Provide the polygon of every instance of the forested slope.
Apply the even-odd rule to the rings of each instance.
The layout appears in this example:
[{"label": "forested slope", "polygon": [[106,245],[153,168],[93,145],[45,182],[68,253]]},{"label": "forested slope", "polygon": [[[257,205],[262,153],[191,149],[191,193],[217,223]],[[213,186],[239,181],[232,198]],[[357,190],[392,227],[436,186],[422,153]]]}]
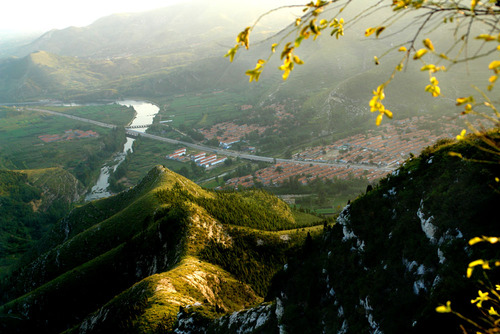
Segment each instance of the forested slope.
[{"label": "forested slope", "polygon": [[112,197],[92,202],[75,209],[45,238],[40,242],[36,252],[30,255],[33,260],[17,272],[6,285],[5,304],[0,307],[2,328],[8,332],[27,332],[35,329],[42,333],[61,332],[68,329],[78,332],[153,332],[164,329],[172,329],[180,307],[195,306],[204,317],[210,319],[254,305],[262,300],[269,288],[272,277],[304,241],[307,233],[318,233],[324,224],[317,218],[315,226],[297,221],[289,207],[277,198],[263,192],[235,193],[220,193],[204,190],[187,179],[159,166],[151,171],[138,186]]},{"label": "forested slope", "polygon": [[[487,287],[478,285],[477,280],[484,279],[479,268],[469,280],[465,276],[468,263],[479,258],[496,259],[500,256],[499,247],[484,245],[469,246],[468,241],[475,236],[487,235],[500,236],[497,208],[500,198],[499,186],[495,178],[500,174],[500,166],[494,156],[484,151],[485,143],[478,137],[469,137],[459,142],[442,141],[424,150],[419,157],[412,158],[367,193],[354,201],[343,210],[334,226],[326,231],[321,239],[313,239],[274,277],[272,287],[266,299],[268,303],[246,311],[233,314],[208,324],[200,322],[188,311],[181,313],[177,332],[190,333],[222,333],[244,331],[270,333],[285,331],[289,333],[369,333],[462,333],[456,317],[436,313],[435,307],[452,299],[453,309],[472,317],[478,317],[477,307],[469,302],[477,296],[477,290]],[[489,135],[498,146],[499,134],[497,129]],[[493,284],[498,281],[498,273],[490,271],[489,276]],[[457,158],[456,153],[460,154],[467,159]]]}]

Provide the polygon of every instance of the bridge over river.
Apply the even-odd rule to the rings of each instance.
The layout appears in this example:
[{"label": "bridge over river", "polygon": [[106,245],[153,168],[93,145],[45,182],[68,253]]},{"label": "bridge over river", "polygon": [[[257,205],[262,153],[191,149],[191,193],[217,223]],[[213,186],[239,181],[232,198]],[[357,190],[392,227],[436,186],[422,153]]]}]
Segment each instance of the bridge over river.
[{"label": "bridge over river", "polygon": [[124,127],[127,129],[140,128],[147,128],[151,126],[152,125],[154,124],[142,124],[144,125],[138,125],[128,126]]},{"label": "bridge over river", "polygon": [[[392,171],[395,169],[384,166],[378,166],[348,163],[340,163],[313,161],[305,161],[290,159],[285,159],[261,156],[248,154],[241,152],[218,148],[211,147],[203,145],[186,142],[168,138],[150,134],[134,130],[131,128],[143,128],[151,125],[138,125],[131,127],[126,127],[125,131],[128,136],[135,137],[142,136],[150,139],[167,143],[185,146],[201,151],[217,153],[217,154],[227,156],[254,161],[260,161],[272,163],[289,163],[313,165],[318,165],[338,167],[344,167],[348,166],[361,169],[368,170],[378,169],[384,171]],[[26,108],[26,110],[36,111],[69,118],[107,128],[116,128],[119,126],[83,118],[55,111],[37,108]]]}]

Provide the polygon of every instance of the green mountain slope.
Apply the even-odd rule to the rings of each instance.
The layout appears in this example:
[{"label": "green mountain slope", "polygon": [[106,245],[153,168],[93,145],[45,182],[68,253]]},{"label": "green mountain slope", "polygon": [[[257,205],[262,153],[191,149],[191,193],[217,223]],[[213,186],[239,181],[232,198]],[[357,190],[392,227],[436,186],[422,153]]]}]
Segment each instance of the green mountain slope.
[{"label": "green mountain slope", "polygon": [[11,267],[18,262],[19,258],[48,230],[64,215],[69,211],[71,204],[79,199],[83,191],[82,185],[68,172],[60,168],[47,168],[49,169],[14,171],[0,170],[0,258],[2,278],[11,271]]},{"label": "green mountain slope", "polygon": [[[287,255],[303,243],[306,232],[312,233],[322,227],[308,227],[295,219],[288,206],[273,196],[261,192],[242,194],[209,192],[163,167],[155,167],[138,186],[115,196],[90,203],[75,209],[40,243],[36,253],[31,254],[33,261],[18,271],[7,284],[9,302],[0,307],[2,328],[8,331],[26,332],[35,328],[42,332],[60,332],[70,328],[94,328],[96,332],[130,327],[130,332],[144,327],[151,331],[164,327],[171,328],[179,308],[194,304],[207,317],[212,318],[253,305],[262,300],[268,289],[272,277],[286,262]],[[103,314],[120,314],[120,318],[103,316]],[[252,217],[251,212],[260,212],[260,216]],[[97,312],[79,324],[91,312]],[[260,220],[264,216],[271,217],[266,221]]]},{"label": "green mountain slope", "polygon": [[[471,279],[464,278],[468,263],[478,258],[499,259],[500,252],[496,246],[469,246],[467,241],[476,236],[500,234],[496,210],[500,196],[495,178],[500,174],[500,166],[495,158],[477,147],[485,145],[479,138],[470,137],[461,142],[443,141],[424,150],[421,155],[408,161],[374,188],[348,205],[340,215],[335,226],[327,231],[321,239],[314,240],[304,246],[302,255],[291,259],[284,270],[274,277],[271,290],[266,298],[267,304],[227,316],[210,323],[197,322],[192,313],[184,312],[179,316],[178,328],[184,332],[197,333],[257,332],[320,333],[463,333],[457,323],[458,318],[435,313],[435,307],[452,299],[453,308],[464,314],[477,314],[470,302],[484,286],[476,285],[477,279],[484,279],[479,269]],[[462,160],[448,153],[457,152],[468,158],[492,162],[488,163]],[[499,274],[492,270],[489,275],[492,282],[498,282]],[[500,139],[498,130],[491,134],[498,145]]]}]

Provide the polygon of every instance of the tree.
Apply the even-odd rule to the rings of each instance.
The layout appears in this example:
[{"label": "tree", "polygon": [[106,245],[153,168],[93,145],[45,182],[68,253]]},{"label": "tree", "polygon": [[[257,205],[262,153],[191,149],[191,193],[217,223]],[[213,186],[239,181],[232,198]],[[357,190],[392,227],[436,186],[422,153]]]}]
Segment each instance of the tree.
[{"label": "tree", "polygon": [[[455,104],[462,107],[461,115],[473,115],[480,116],[480,121],[473,124],[466,121],[467,127],[481,139],[481,143],[476,145],[482,150],[491,154],[491,160],[474,162],[500,163],[500,143],[498,139],[500,124],[500,113],[494,105],[500,101],[490,99],[500,72],[500,1],[496,0],[443,0],[439,1],[425,0],[380,0],[372,2],[357,0],[339,0],[331,1],[316,0],[303,5],[303,12],[285,34],[272,44],[267,58],[258,60],[255,68],[246,71],[250,82],[258,81],[262,72],[277,49],[281,49],[280,58],[282,63],[278,70],[283,71],[283,80],[287,80],[295,66],[304,64],[297,51],[304,41],[311,38],[315,40],[327,32],[337,39],[341,39],[351,26],[358,23],[369,23],[364,30],[365,37],[381,41],[380,55],[374,55],[374,65],[379,65],[382,58],[392,53],[401,53],[391,73],[387,73],[387,78],[373,89],[373,95],[368,103],[371,111],[377,113],[376,124],[380,125],[384,117],[392,118],[393,113],[385,107],[385,89],[402,70],[411,62],[421,63],[421,71],[428,74],[429,82],[422,88],[434,97],[440,97],[442,93],[438,78],[440,72],[452,70],[459,64],[478,60],[490,74],[484,78],[484,88],[474,87],[468,96],[454,96]],[[465,318],[451,308],[449,300],[445,305],[439,306],[435,311],[443,313],[453,313],[466,321],[476,330],[487,333],[498,332],[500,324],[500,296],[496,290],[500,290],[500,286],[496,285],[487,292],[478,291],[479,298],[470,301],[482,311],[481,322]],[[250,48],[250,33],[259,22],[260,18],[251,26],[247,27],[238,34],[235,46],[228,51],[226,55],[232,61],[240,47]],[[404,32],[409,34],[409,38],[399,44],[388,47],[383,43],[383,37]],[[469,264],[466,276],[470,277],[473,266],[482,266],[484,270],[494,266],[500,266],[500,261],[477,260]],[[432,33],[438,30],[447,34],[452,43],[448,45],[441,43],[433,43]],[[484,237],[471,239],[471,245],[479,240],[494,243],[498,243],[498,237]],[[495,127],[494,134],[489,133],[483,122],[488,122],[490,127]],[[456,138],[464,141],[467,130],[464,129]],[[489,301],[491,308],[482,308],[482,301]],[[391,10],[391,15],[379,16],[384,10]],[[350,16],[342,17],[353,7]],[[464,159],[459,153],[449,153]],[[498,175],[495,179],[498,185],[500,180]],[[404,19],[406,24],[400,29]]]},{"label": "tree", "polygon": [[[429,83],[423,88],[435,98],[442,94],[437,77],[439,72],[450,70],[456,65],[478,59],[486,59],[484,66],[491,70],[491,76],[483,81],[487,84],[486,90],[492,91],[500,71],[500,60],[491,60],[492,55],[499,56],[500,46],[500,4],[495,0],[481,2],[477,0],[466,1],[454,0],[431,1],[427,0],[380,0],[372,3],[360,0],[342,0],[328,1],[316,0],[301,6],[293,5],[281,7],[264,14],[251,26],[247,27],[237,35],[235,46],[224,55],[232,61],[240,47],[250,48],[250,34],[263,16],[284,8],[303,7],[303,13],[288,29],[284,36],[270,46],[270,51],[267,59],[259,59],[254,69],[246,71],[250,81],[258,81],[262,72],[277,49],[282,48],[280,58],[283,63],[279,68],[283,73],[283,79],[286,80],[295,67],[304,63],[297,52],[303,41],[311,38],[315,40],[327,32],[339,40],[353,25],[371,22],[364,31],[366,37],[381,40],[381,55],[374,55],[374,62],[377,66],[382,58],[393,52],[402,53],[392,73],[388,74],[387,80],[373,89],[373,96],[369,102],[371,112],[377,112],[376,125],[380,124],[384,116],[392,119],[393,113],[384,106],[385,89],[397,74],[411,61],[422,62],[421,71],[429,73]],[[456,96],[456,106],[464,106],[463,114],[476,114],[491,122],[497,128],[500,124],[500,114],[486,94],[477,88],[479,99],[472,94],[468,96]],[[442,45],[435,46],[429,37],[435,30],[452,27],[446,31],[453,43],[446,50]],[[383,42],[384,36],[401,33],[409,33],[409,39],[388,49]],[[471,123],[467,125],[475,132],[480,133]],[[494,147],[495,151],[500,155],[500,148]],[[351,15],[344,20],[342,14]],[[379,15],[390,11],[390,15]],[[404,29],[400,29],[404,19]]]}]

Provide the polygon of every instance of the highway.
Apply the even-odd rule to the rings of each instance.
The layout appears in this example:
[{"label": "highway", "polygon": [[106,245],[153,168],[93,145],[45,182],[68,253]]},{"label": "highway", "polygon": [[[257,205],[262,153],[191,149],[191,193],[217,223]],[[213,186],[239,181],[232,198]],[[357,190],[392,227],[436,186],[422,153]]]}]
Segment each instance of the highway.
[{"label": "highway", "polygon": [[388,167],[382,167],[370,165],[347,163],[334,163],[330,162],[308,161],[268,157],[248,154],[236,151],[226,150],[228,149],[215,148],[202,145],[177,140],[140,132],[130,129],[126,129],[127,134],[134,137],[141,136],[155,140],[162,141],[167,143],[176,144],[192,148],[197,150],[216,153],[216,154],[254,161],[261,161],[271,163],[290,163],[310,165],[317,165],[337,167],[345,167],[347,166],[360,169],[369,170],[376,169],[386,171],[392,171],[395,169]]},{"label": "highway", "polygon": [[26,110],[42,112],[47,113],[54,115],[61,116],[72,119],[84,122],[89,123],[102,127],[109,128],[113,129],[118,127],[115,125],[110,124],[97,121],[79,117],[77,116],[67,114],[53,111],[44,109],[34,108],[25,108]]},{"label": "highway", "polygon": [[[248,154],[241,152],[218,148],[209,147],[204,145],[196,144],[145,133],[128,128],[126,128],[125,131],[127,135],[134,137],[140,136],[151,139],[171,144],[175,144],[185,146],[194,149],[207,152],[212,152],[221,155],[254,161],[261,161],[271,163],[290,163],[312,165],[317,165],[337,167],[349,167],[367,170],[371,170],[376,169],[386,171],[393,171],[393,168],[387,167],[368,165],[349,163],[334,163],[330,162],[308,161],[268,157]],[[61,116],[107,128],[116,128],[119,126],[67,114],[44,109],[34,108],[24,108],[27,110],[48,113],[54,115]]]}]

